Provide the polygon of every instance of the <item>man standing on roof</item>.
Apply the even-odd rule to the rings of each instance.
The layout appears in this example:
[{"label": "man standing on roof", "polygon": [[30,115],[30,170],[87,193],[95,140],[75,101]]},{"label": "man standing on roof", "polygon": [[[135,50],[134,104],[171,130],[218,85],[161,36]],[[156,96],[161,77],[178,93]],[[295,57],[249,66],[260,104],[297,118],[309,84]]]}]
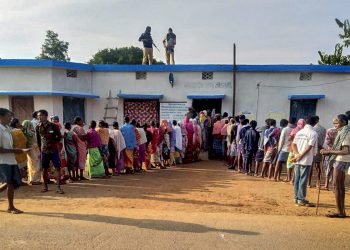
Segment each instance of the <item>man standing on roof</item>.
[{"label": "man standing on roof", "polygon": [[174,47],[176,44],[176,36],[173,32],[171,27],[170,29],[169,27],[168,32],[163,40],[163,44],[165,49],[166,55],[166,61],[168,65],[171,64],[175,64],[174,57]]},{"label": "man standing on roof", "polygon": [[149,65],[152,65],[153,59],[153,40],[151,36],[151,27],[149,26],[147,26],[145,32],[141,34],[141,35],[139,38],[140,43],[142,40],[144,48],[143,51],[143,57],[142,64],[147,64],[147,60]]}]

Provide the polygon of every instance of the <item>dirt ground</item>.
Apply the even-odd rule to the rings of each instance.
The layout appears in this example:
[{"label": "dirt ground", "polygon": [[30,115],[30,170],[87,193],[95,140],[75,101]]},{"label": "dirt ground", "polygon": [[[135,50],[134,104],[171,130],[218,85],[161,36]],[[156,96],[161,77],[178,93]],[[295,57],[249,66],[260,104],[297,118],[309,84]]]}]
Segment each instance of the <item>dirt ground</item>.
[{"label": "dirt ground", "polygon": [[[317,208],[295,207],[293,203],[293,185],[274,182],[230,171],[219,161],[205,161],[169,168],[165,170],[158,169],[135,175],[124,175],[107,179],[98,179],[64,185],[65,196],[54,193],[54,186],[50,186],[52,191],[44,194],[40,193],[41,186],[24,187],[16,192],[16,206],[26,212],[22,215],[11,215],[4,212],[6,205],[5,195],[1,193],[0,206],[0,249],[83,249],[240,249],[283,249],[288,248],[315,249],[350,249],[350,219],[333,219],[325,218],[325,214],[335,210],[333,191],[321,191],[318,216],[314,215]],[[317,188],[308,189],[308,198],[312,203],[317,201]],[[349,175],[347,182],[346,207],[350,215]]]}]

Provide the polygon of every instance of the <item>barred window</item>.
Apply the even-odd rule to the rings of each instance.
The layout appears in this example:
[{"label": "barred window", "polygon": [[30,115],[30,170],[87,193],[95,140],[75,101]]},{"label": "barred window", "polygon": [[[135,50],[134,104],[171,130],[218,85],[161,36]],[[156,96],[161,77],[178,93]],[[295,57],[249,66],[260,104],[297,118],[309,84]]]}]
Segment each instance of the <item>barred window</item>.
[{"label": "barred window", "polygon": [[312,73],[310,72],[306,72],[304,73],[300,73],[299,80],[302,81],[311,81],[312,79]]},{"label": "barred window", "polygon": [[135,74],[136,77],[136,81],[137,80],[147,79],[147,72],[141,71],[140,72],[136,72],[136,76]]},{"label": "barred window", "polygon": [[202,80],[212,80],[213,78],[213,72],[202,72]]},{"label": "barred window", "polygon": [[77,78],[77,70],[68,70],[67,68],[66,72],[66,76],[68,77]]}]

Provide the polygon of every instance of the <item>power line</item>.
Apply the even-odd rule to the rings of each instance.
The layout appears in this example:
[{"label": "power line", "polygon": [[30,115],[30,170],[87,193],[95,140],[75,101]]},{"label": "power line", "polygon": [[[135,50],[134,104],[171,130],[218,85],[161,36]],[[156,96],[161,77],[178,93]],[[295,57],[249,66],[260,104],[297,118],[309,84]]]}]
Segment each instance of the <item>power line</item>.
[{"label": "power line", "polygon": [[350,81],[350,79],[343,79],[338,81],[323,83],[310,85],[304,86],[306,85],[296,86],[289,86],[273,85],[268,85],[260,84],[259,88],[260,87],[273,88],[306,88],[319,86],[328,85],[330,85],[345,82]]}]

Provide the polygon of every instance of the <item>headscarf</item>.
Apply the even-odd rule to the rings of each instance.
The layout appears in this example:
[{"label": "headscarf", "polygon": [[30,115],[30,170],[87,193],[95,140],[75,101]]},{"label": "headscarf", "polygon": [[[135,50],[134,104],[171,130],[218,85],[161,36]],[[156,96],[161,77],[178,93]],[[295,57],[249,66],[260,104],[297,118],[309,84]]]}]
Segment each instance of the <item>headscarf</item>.
[{"label": "headscarf", "polygon": [[194,132],[193,137],[193,144],[196,144],[198,142],[199,144],[199,132],[197,123],[198,122],[194,119],[189,120],[193,123]]},{"label": "headscarf", "polygon": [[164,119],[161,121],[161,122],[160,126],[165,129],[166,132],[171,132],[172,129],[171,128],[169,125],[168,121]]},{"label": "headscarf", "polygon": [[184,125],[188,133],[194,133],[194,128],[193,124],[190,120],[188,116],[185,116],[184,121]]},{"label": "headscarf", "polygon": [[207,120],[207,118],[203,110],[202,113],[201,111],[199,117],[200,125],[203,129],[204,128],[206,120]]},{"label": "headscarf", "polygon": [[305,124],[306,124],[304,119],[299,119],[297,123],[297,126],[291,131],[290,136],[293,136],[294,137],[297,133],[298,132],[302,129],[304,128]]},{"label": "headscarf", "polygon": [[34,132],[30,129],[31,127],[31,121],[27,120],[24,120],[22,123],[23,128],[23,132],[26,137],[28,141],[31,141],[34,136]]}]

